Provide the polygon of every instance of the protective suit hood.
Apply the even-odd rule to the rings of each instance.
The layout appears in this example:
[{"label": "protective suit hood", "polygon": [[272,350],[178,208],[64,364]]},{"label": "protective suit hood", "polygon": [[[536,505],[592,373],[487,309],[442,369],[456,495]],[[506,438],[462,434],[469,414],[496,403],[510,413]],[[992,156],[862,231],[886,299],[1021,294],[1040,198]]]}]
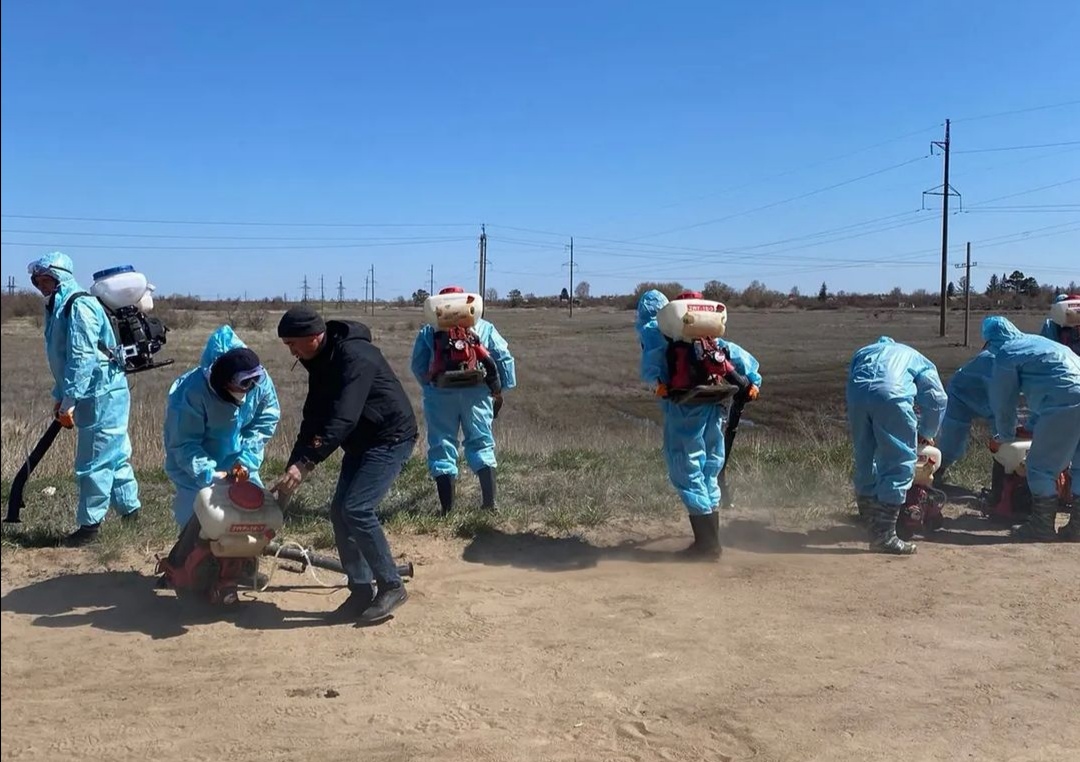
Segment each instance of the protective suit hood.
[{"label": "protective suit hood", "polygon": [[895,340],[890,337],[886,336],[880,336],[876,343],[881,344],[896,344]]},{"label": "protective suit hood", "polygon": [[667,305],[669,301],[663,293],[655,289],[646,292],[640,297],[636,314],[635,328],[639,334],[648,323],[655,320],[660,309]]},{"label": "protective suit hood", "polygon": [[75,282],[73,260],[67,255],[59,251],[46,254],[31,263],[28,270],[45,269],[63,286]]},{"label": "protective suit hood", "polygon": [[220,356],[233,349],[243,348],[247,346],[235,333],[230,325],[222,325],[211,334],[206,344],[200,360],[200,367],[207,371]]},{"label": "protective suit hood", "polygon": [[987,343],[989,349],[996,352],[1008,341],[1019,338],[1024,335],[1010,320],[1000,316],[988,316],[983,321],[981,330],[982,336]]}]

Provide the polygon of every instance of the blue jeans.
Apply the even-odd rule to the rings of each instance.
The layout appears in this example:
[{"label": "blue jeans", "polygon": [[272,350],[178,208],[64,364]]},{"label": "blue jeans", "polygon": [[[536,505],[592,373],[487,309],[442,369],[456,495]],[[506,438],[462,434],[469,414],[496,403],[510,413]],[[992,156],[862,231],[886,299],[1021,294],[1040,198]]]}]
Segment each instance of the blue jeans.
[{"label": "blue jeans", "polygon": [[415,436],[391,445],[376,446],[359,454],[345,453],[335,493],[330,506],[330,516],[334,531],[337,550],[351,590],[369,588],[373,581],[383,590],[401,586],[402,582],[387,540],[375,511],[414,450],[417,440]]}]

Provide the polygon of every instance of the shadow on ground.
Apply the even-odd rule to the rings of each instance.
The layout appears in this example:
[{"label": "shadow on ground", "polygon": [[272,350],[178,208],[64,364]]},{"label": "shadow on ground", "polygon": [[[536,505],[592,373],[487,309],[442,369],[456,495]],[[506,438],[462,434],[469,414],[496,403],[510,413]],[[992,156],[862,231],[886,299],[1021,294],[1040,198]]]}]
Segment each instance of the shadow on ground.
[{"label": "shadow on ground", "polygon": [[[531,532],[513,534],[498,530],[482,531],[474,536],[464,550],[462,558],[465,562],[497,566],[513,566],[518,568],[552,572],[583,570],[595,566],[601,561],[615,560],[642,563],[702,563],[677,551],[650,547],[661,542],[683,548],[692,540],[692,534],[660,536],[641,541],[628,541],[615,545],[596,545],[580,537],[550,537]],[[761,521],[739,519],[728,522],[721,529],[721,542],[724,547],[762,553],[860,554],[866,552],[864,535],[858,527],[840,526],[803,533],[778,530]],[[859,548],[835,546],[847,542],[861,542],[865,545]]]},{"label": "shadow on ground", "polygon": [[241,591],[241,602],[234,607],[215,607],[197,600],[181,600],[171,591],[155,591],[156,578],[132,570],[64,575],[43,580],[12,590],[0,600],[0,610],[35,616],[34,626],[59,628],[88,626],[105,631],[126,633],[137,632],[155,639],[165,639],[185,635],[191,626],[226,621],[241,629],[263,630],[290,629],[335,624],[327,615],[339,601],[327,602],[327,612],[287,611],[265,600],[256,599],[250,591]]}]

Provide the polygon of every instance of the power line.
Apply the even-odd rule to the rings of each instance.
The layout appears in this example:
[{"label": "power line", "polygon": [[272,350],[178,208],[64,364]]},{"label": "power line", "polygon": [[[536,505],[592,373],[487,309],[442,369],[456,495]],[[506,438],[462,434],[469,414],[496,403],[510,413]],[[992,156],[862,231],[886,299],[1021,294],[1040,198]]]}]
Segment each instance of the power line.
[{"label": "power line", "polygon": [[927,158],[931,155],[930,154],[911,159],[876,170],[859,176],[825,186],[775,202],[712,219],[625,239],[626,242],[632,242],[644,238],[648,238],[678,232],[714,224],[797,201],[867,179],[917,162]]},{"label": "power line", "polygon": [[446,237],[420,236],[335,237],[315,236],[242,236],[220,235],[195,235],[144,233],[127,233],[88,231],[69,231],[3,228],[0,233],[34,234],[64,236],[119,238],[140,238],[182,240],[221,240],[244,241],[322,241],[351,242],[418,241],[442,240]]},{"label": "power line", "polygon": [[1051,104],[1045,104],[1032,107],[1011,110],[969,117],[953,120],[955,122],[967,122],[995,118],[1012,115],[1056,108],[1080,104],[1080,99]]},{"label": "power line", "polygon": [[196,225],[207,226],[245,226],[268,227],[333,227],[362,228],[433,227],[472,227],[475,223],[368,223],[346,222],[315,223],[303,222],[276,222],[229,220],[190,220],[135,218],[84,217],[17,214],[0,214],[0,217],[18,219],[31,219],[61,221],[104,222],[142,224]]},{"label": "power line", "polygon": [[[224,251],[243,250],[252,251],[283,250],[290,251],[343,249],[436,244],[469,240],[458,237],[451,238],[435,238],[419,241],[406,241],[307,246],[300,245],[240,246],[180,246],[146,245],[73,244],[64,245],[82,249],[159,250],[178,251]],[[0,241],[0,245],[35,247],[45,247],[63,245],[55,242],[28,242]]]},{"label": "power line", "polygon": [[1044,148],[1065,146],[1080,145],[1080,141],[1061,142],[1040,144],[1023,145],[989,148],[960,150],[953,152],[959,154],[986,153]]}]

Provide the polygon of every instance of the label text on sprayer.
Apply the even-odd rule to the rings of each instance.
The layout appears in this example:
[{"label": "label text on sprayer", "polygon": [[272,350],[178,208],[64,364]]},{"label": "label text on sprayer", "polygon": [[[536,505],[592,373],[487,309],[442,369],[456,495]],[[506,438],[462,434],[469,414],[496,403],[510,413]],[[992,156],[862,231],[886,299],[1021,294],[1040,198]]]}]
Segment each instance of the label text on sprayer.
[{"label": "label text on sprayer", "polygon": [[236,523],[229,526],[229,533],[237,533],[254,534],[262,532],[267,526],[263,523]]}]

